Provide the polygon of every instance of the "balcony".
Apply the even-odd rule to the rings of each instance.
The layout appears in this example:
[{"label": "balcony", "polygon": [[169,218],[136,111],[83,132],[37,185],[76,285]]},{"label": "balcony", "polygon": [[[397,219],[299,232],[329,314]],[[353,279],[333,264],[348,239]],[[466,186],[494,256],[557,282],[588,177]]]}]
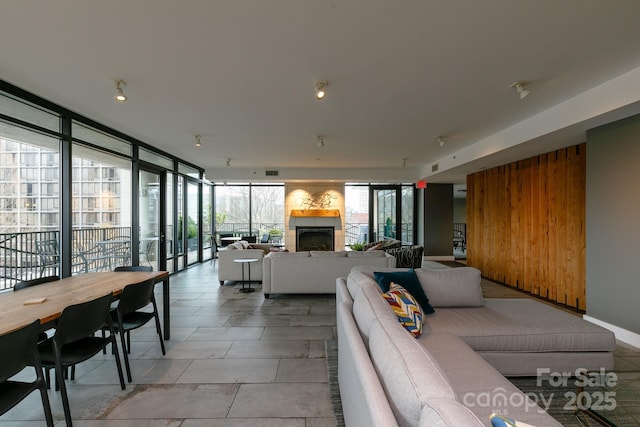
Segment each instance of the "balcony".
[{"label": "balcony", "polygon": [[[12,288],[15,283],[25,280],[51,275],[59,275],[59,231],[38,231],[0,234],[0,290]],[[92,228],[74,229],[72,233],[72,275],[95,271],[110,271],[117,266],[131,264],[131,227],[113,227],[111,228]]]}]

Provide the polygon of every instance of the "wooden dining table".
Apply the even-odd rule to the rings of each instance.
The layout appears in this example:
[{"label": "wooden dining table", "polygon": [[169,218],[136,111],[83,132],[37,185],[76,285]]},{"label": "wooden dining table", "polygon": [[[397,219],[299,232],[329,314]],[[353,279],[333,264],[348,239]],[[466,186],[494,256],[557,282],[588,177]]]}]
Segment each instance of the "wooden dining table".
[{"label": "wooden dining table", "polygon": [[120,294],[127,285],[140,283],[152,278],[156,278],[156,283],[163,282],[163,308],[164,338],[168,340],[170,336],[169,279],[169,273],[165,271],[155,271],[153,272],[96,272],[76,275],[59,280],[22,289],[18,291],[7,291],[0,293],[0,336],[16,330],[39,319],[43,328],[54,326],[56,321],[67,306],[85,302],[101,297],[109,293],[116,297]]}]

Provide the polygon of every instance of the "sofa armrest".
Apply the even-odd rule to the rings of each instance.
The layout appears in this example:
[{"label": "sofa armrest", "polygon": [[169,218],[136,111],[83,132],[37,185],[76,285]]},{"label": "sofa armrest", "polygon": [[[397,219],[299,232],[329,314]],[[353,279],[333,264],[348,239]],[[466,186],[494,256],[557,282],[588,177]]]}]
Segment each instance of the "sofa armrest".
[{"label": "sofa armrest", "polygon": [[[262,249],[246,249],[242,250],[232,249],[223,249],[218,252],[218,278],[220,282],[224,282],[226,280],[240,280],[241,278],[242,266],[238,263],[236,263],[232,260],[239,259],[243,259],[254,258],[260,260],[257,264],[250,267],[252,274],[250,279],[262,280],[262,266],[260,265],[264,257],[264,253]],[[258,275],[255,274],[258,269],[260,270]]]}]

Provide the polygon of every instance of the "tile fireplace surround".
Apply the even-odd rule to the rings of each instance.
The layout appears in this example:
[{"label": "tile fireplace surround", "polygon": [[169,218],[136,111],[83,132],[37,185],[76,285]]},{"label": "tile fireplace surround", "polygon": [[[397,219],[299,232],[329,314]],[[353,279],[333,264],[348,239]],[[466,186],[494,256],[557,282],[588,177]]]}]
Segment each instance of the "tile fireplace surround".
[{"label": "tile fireplace surround", "polygon": [[[297,227],[332,227],[334,230],[334,249],[340,249],[345,247],[344,223],[344,183],[335,183],[291,183],[285,184],[285,233],[284,240],[289,250],[296,250],[296,244],[297,238],[296,231]],[[299,210],[338,210],[339,216],[296,216],[292,215],[292,211]],[[305,205],[305,201],[310,195],[320,194],[329,194],[330,204],[323,206],[311,206]]]}]

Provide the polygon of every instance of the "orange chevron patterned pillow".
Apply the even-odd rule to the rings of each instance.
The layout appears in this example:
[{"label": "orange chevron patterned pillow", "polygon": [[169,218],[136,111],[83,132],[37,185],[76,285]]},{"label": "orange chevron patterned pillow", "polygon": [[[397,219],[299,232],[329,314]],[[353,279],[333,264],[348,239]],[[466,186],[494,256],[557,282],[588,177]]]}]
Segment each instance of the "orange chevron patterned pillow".
[{"label": "orange chevron patterned pillow", "polygon": [[388,303],[398,318],[398,321],[416,338],[420,337],[422,333],[422,320],[423,316],[420,307],[412,295],[400,285],[392,282],[388,292],[381,294]]}]

